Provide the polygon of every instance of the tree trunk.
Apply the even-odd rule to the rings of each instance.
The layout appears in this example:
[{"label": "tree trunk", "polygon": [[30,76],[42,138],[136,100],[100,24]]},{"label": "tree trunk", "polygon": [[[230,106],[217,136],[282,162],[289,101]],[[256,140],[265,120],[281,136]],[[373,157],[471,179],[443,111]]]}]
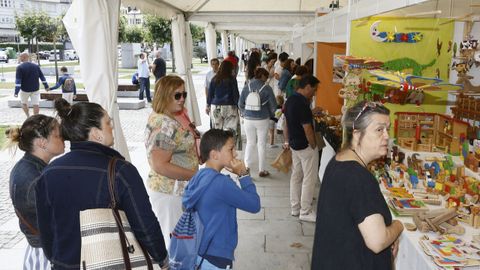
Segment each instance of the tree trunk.
[{"label": "tree trunk", "polygon": [[38,38],[35,38],[36,44],[36,56],[38,65],[40,66],[40,59],[38,54],[39,48],[38,42]]}]

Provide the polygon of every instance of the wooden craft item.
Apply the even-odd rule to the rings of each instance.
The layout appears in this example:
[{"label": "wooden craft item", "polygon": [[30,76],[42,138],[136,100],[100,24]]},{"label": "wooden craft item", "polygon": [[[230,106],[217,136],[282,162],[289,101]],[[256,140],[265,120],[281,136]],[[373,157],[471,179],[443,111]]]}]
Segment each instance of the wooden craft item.
[{"label": "wooden craft item", "polygon": [[427,223],[431,230],[435,231],[433,232],[438,232],[443,233],[443,230],[436,225],[436,224],[432,222],[432,219],[428,218],[426,218],[425,221]]},{"label": "wooden craft item", "polygon": [[417,226],[415,224],[409,223],[404,223],[404,227],[409,231],[415,231],[417,230]]},{"label": "wooden craft item", "polygon": [[439,227],[446,231],[444,233],[461,235],[465,234],[465,229],[463,226],[459,225],[454,226],[449,224],[445,222],[445,223],[440,224]]},{"label": "wooden craft item", "polygon": [[425,233],[431,230],[428,224],[419,217],[419,214],[415,214],[413,217],[413,220],[416,226],[419,231]]},{"label": "wooden craft item", "polygon": [[441,205],[441,200],[437,199],[419,199],[422,201],[426,204],[433,205]]},{"label": "wooden craft item", "polygon": [[452,208],[450,209],[448,209],[446,213],[442,214],[439,215],[431,220],[435,225],[438,225],[444,222],[457,216],[458,215],[456,211],[456,209]]}]

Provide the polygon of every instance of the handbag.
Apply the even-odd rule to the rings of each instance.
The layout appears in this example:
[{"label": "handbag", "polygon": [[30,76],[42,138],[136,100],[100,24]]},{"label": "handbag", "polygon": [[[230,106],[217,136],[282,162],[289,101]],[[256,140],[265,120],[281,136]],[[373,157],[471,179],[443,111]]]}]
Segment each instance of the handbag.
[{"label": "handbag", "polygon": [[282,150],[282,151],[271,164],[271,166],[285,173],[288,173],[291,167],[292,163],[292,154],[290,148],[287,148]]},{"label": "handbag", "polygon": [[150,270],[153,269],[152,261],[149,255],[145,249],[136,239],[132,231],[124,211],[118,209],[117,202],[115,198],[115,166],[117,159],[115,157],[110,160],[108,167],[108,186],[111,199],[110,208],[105,208],[89,209],[80,211],[81,253],[81,266],[83,270],[106,269],[124,269],[128,270],[135,269],[146,269]]}]

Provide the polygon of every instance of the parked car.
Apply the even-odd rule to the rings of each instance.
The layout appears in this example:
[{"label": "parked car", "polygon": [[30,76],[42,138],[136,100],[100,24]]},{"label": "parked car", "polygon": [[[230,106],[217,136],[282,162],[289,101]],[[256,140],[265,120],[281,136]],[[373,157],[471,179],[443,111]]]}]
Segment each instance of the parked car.
[{"label": "parked car", "polygon": [[48,60],[50,56],[50,52],[48,51],[39,51],[38,53],[38,57],[41,59]]},{"label": "parked car", "polygon": [[64,58],[67,60],[78,60],[78,56],[75,50],[65,50],[64,53]]},{"label": "parked car", "polygon": [[0,53],[0,62],[3,62],[8,63],[8,56],[6,51],[5,50],[1,50]]},{"label": "parked car", "polygon": [[56,50],[56,53],[55,50],[51,50],[50,53],[49,57],[49,61],[54,61],[56,57],[57,60],[62,60],[60,56],[61,56],[60,54],[60,50]]}]

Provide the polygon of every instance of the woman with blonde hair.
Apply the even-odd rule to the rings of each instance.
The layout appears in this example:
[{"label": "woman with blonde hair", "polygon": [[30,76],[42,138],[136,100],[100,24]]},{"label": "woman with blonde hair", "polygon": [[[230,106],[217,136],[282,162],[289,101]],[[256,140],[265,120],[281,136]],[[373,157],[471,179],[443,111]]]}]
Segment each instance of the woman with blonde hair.
[{"label": "woman with blonde hair", "polygon": [[38,232],[37,215],[35,200],[35,185],[43,170],[52,158],[64,152],[64,142],[60,133],[59,125],[58,121],[51,117],[39,114],[30,117],[25,121],[21,127],[12,127],[6,130],[6,135],[8,139],[7,148],[16,147],[25,152],[24,156],[18,161],[12,170],[10,176],[10,195],[16,213],[19,219],[20,230],[26,237],[28,244],[24,258],[24,265],[23,269],[50,269],[49,261],[44,254],[40,242],[40,236]]},{"label": "woman with blonde hair", "polygon": [[149,117],[145,132],[145,143],[148,161],[151,168],[147,181],[147,185],[153,210],[162,228],[167,248],[170,242],[169,234],[174,228],[182,213],[182,197],[185,186],[198,169],[199,161],[196,142],[200,137],[194,125],[189,119],[184,106],[187,95],[184,82],[179,76],[169,75],[160,79],[155,86],[155,92],[152,104],[153,111]]}]

